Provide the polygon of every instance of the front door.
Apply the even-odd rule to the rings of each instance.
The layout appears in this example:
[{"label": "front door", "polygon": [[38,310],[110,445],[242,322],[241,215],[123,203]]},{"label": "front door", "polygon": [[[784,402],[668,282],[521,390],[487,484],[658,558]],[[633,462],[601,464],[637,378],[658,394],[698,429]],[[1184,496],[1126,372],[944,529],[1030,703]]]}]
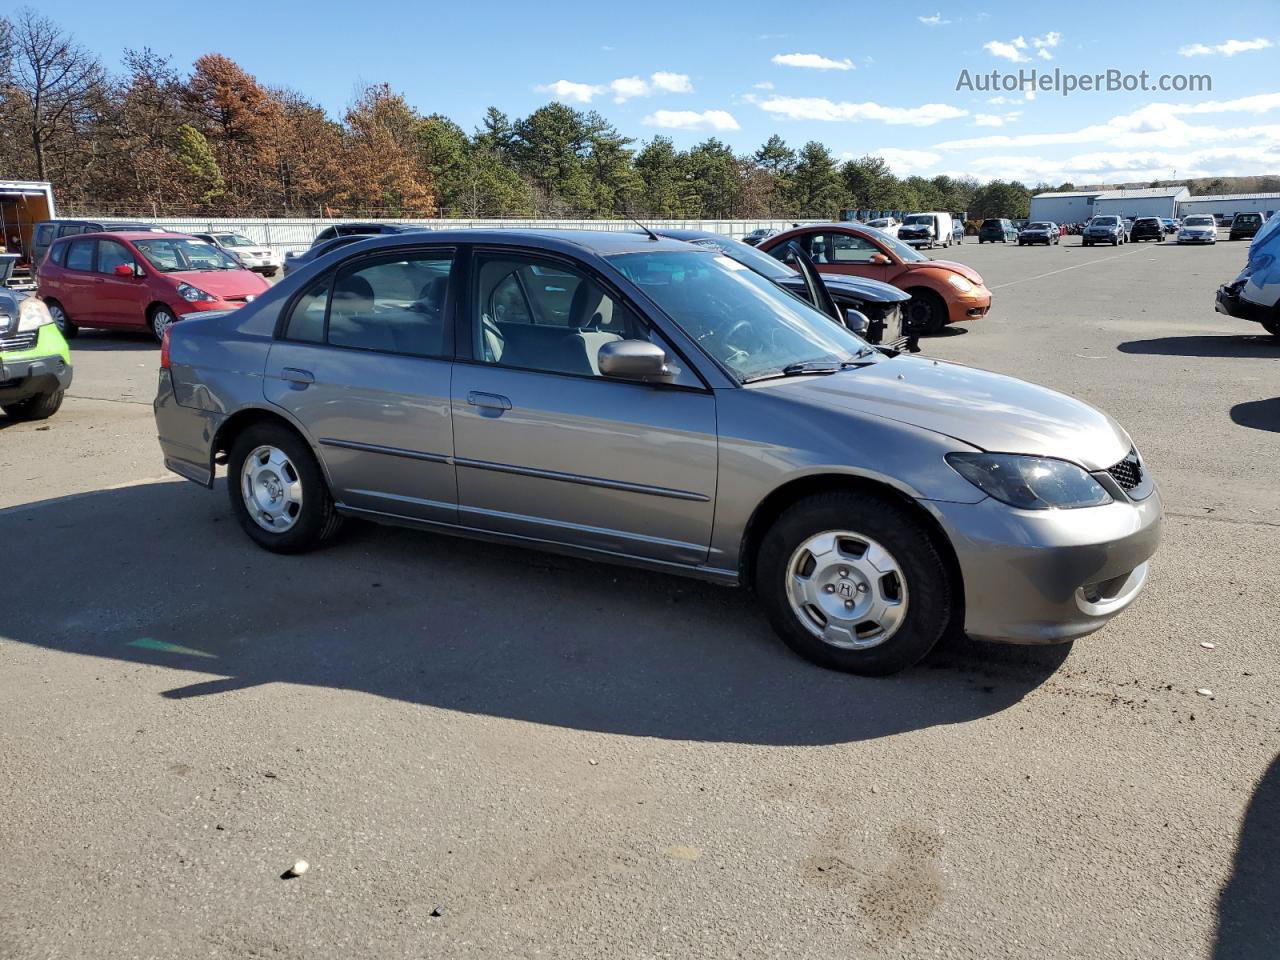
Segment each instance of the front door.
[{"label": "front door", "polygon": [[[519,251],[492,251],[473,257],[465,319],[472,360],[455,365],[452,400],[460,521],[463,525],[521,537],[682,564],[705,563],[711,534],[717,466],[715,399],[655,330],[586,268]],[[674,382],[657,385],[602,377],[597,363],[601,345],[623,339],[649,339],[666,349]]]},{"label": "front door", "polygon": [[453,523],[457,516],[449,390],[452,362],[452,250],[420,249],[349,259],[305,288],[291,304],[283,338],[272,344],[263,381],[266,399],[290,412],[308,431],[328,474],[335,499],[344,505],[378,514]]},{"label": "front door", "polygon": [[[99,321],[112,324],[146,326],[146,280],[138,274],[138,262],[132,251],[123,244],[115,240],[99,239],[96,266],[95,292],[97,303],[96,314]],[[131,273],[128,277],[116,276],[115,271],[118,266],[130,267]]]}]

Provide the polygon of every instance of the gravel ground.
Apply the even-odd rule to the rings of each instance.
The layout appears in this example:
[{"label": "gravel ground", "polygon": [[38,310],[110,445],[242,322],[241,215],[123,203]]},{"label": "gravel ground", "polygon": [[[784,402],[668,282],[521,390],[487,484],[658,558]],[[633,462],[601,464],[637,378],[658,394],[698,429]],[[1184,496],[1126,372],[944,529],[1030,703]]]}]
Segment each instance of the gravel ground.
[{"label": "gravel ground", "polygon": [[[1280,761],[1277,757],[1280,595],[1280,343],[1212,311],[1212,290],[1239,270],[1243,244],[1190,249],[1148,244],[1084,250],[1074,237],[1052,249],[967,244],[944,253],[979,268],[996,293],[990,318],[925,342],[925,350],[1076,393],[1115,415],[1135,437],[1162,486],[1169,517],[1149,589],[1123,617],[1072,647],[1026,649],[952,643],[900,677],[874,681],[824,672],[786,653],[743,592],[508,548],[355,524],[331,550],[294,559],[254,550],[229,517],[224,495],[163,476],[150,410],[157,351],[146,338],[87,333],[75,342],[76,385],[61,413],[44,425],[0,423],[0,543],[6,545],[0,613],[0,957],[624,957],[1273,958],[1280,955]],[[300,858],[311,865],[301,878],[281,877]]]}]

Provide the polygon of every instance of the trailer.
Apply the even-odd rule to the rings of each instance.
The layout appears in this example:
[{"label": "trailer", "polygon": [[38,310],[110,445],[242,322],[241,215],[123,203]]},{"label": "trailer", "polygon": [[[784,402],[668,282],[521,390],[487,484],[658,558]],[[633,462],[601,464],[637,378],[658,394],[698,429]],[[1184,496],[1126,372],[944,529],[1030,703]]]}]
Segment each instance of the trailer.
[{"label": "trailer", "polygon": [[32,247],[34,227],[36,223],[56,217],[56,212],[52,184],[46,181],[0,180],[0,254],[17,255],[16,266],[19,272],[29,268],[29,258]]}]

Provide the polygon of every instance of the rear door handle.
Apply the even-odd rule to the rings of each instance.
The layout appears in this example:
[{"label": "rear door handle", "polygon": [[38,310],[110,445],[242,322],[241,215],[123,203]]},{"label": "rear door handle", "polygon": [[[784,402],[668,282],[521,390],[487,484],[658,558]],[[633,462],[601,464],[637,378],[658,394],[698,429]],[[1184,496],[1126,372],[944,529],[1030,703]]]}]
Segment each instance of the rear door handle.
[{"label": "rear door handle", "polygon": [[304,386],[315,383],[314,375],[309,371],[298,368],[284,367],[281,372],[282,379]]},{"label": "rear door handle", "polygon": [[511,410],[512,406],[510,400],[505,396],[489,393],[474,391],[470,391],[467,398],[468,404],[479,407],[499,411]]}]

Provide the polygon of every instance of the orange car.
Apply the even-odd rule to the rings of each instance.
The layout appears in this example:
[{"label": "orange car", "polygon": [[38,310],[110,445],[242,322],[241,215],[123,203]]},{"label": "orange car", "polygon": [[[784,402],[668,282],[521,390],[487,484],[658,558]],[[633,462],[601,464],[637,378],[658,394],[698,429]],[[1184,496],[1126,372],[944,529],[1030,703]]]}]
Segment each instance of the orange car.
[{"label": "orange car", "polygon": [[966,265],[955,261],[931,259],[913,248],[878,230],[851,223],[802,226],[768,238],[758,244],[760,249],[784,261],[788,258],[788,245],[793,240],[810,256],[821,272],[865,277],[894,285],[913,297],[904,310],[905,327],[912,333],[938,333],[944,325],[983,318],[991,306],[991,294],[978,273]]}]

